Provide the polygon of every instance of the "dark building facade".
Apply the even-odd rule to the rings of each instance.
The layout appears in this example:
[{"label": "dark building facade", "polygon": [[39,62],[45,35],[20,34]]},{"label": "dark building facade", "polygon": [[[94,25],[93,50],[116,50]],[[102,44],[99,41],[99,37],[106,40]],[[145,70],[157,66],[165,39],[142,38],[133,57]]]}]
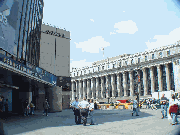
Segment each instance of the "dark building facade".
[{"label": "dark building facade", "polygon": [[47,97],[52,111],[60,110],[60,105],[57,105],[52,97],[52,90],[58,89],[58,92],[61,93],[61,87],[56,87],[57,77],[49,72],[39,67],[40,53],[40,43],[41,27],[43,15],[43,0],[2,0],[0,3],[0,96],[2,96],[9,101],[10,111],[17,113],[22,113],[22,104],[25,99],[28,99],[29,101],[33,101],[36,107],[35,109],[43,109],[43,102],[46,96]]}]

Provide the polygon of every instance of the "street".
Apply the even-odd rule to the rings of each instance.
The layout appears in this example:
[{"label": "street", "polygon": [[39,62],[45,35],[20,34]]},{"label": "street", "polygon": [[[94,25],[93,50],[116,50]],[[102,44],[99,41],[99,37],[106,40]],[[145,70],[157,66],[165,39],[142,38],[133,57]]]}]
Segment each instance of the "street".
[{"label": "street", "polygon": [[[90,118],[87,122],[87,126],[79,125],[75,125],[73,112],[70,108],[61,112],[53,113],[49,113],[49,117],[42,116],[42,112],[36,112],[36,116],[22,117],[24,116],[19,117],[17,116],[10,119],[10,118],[6,121],[4,121],[4,127],[5,135],[16,135],[14,134],[21,135],[67,135],[90,135],[94,134],[99,135],[108,135],[106,134],[118,135],[122,134],[129,135],[170,135],[175,135],[180,128],[180,124],[174,126],[170,125],[168,119],[161,119],[161,110],[141,109],[138,116],[131,116],[131,110],[95,110],[94,119],[95,125],[90,125]],[[180,115],[178,119],[180,122]]]}]

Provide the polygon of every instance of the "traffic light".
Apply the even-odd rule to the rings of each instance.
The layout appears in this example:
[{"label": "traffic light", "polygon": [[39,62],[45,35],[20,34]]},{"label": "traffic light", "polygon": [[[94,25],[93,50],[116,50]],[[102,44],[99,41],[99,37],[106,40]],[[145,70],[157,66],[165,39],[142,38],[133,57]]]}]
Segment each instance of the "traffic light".
[{"label": "traffic light", "polygon": [[138,82],[140,82],[140,75],[138,75]]}]

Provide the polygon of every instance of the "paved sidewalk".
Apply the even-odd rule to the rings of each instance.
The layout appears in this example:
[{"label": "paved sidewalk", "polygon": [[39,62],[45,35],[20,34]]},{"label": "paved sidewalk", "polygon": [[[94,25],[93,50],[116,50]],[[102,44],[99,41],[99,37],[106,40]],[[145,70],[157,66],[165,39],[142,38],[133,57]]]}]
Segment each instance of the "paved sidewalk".
[{"label": "paved sidewalk", "polygon": [[[99,135],[108,135],[106,134],[117,135],[123,134],[128,135],[160,135],[176,135],[176,130],[180,129],[180,124],[174,126],[170,125],[168,119],[161,119],[161,109],[155,110],[150,110],[142,109],[139,113],[140,116],[131,116],[131,110],[95,110],[94,118],[96,125],[91,125],[87,124],[87,126],[79,125],[75,125],[73,111],[71,110],[64,110],[61,112],[53,113],[49,113],[49,117],[42,116],[42,112],[36,112],[36,116],[22,117],[15,117],[10,120],[4,121],[4,125],[5,135],[48,135],[90,135],[94,134]],[[88,119],[88,124],[90,121]],[[180,117],[179,120],[180,122]]]}]

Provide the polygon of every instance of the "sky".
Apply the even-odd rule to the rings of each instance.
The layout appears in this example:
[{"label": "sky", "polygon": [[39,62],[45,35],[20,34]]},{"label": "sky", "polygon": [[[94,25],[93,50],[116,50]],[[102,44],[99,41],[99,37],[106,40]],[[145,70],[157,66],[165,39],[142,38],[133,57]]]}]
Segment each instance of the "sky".
[{"label": "sky", "polygon": [[[179,0],[120,0],[75,0],[44,0],[43,22],[63,28],[70,32],[70,72],[72,69],[72,67],[79,68],[87,66],[91,66],[93,62],[108,58],[113,57],[124,54],[133,54],[139,52],[141,52],[162,46],[173,44],[180,39],[180,4]],[[101,49],[104,48],[104,51]]]}]

